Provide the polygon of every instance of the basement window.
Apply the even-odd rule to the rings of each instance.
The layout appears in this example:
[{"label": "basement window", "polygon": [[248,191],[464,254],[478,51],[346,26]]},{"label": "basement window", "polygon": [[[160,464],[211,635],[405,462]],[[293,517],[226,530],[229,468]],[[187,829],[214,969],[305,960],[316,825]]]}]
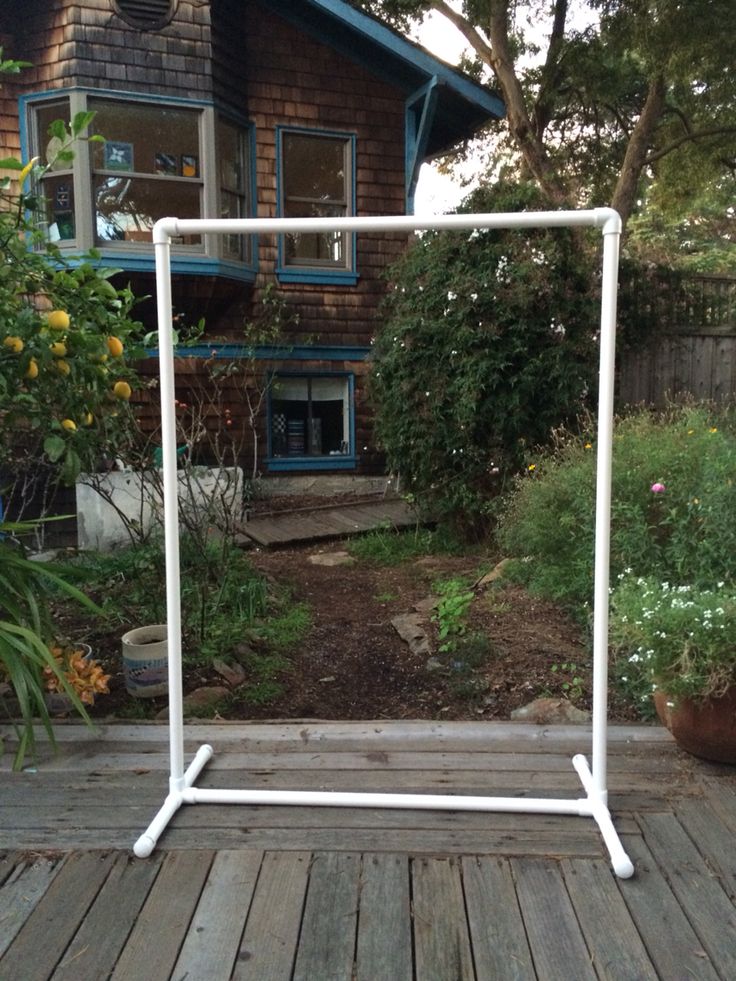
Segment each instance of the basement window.
[{"label": "basement window", "polygon": [[347,468],[355,465],[352,431],[352,376],[297,376],[279,375],[273,381],[270,394],[269,419],[269,469]]}]

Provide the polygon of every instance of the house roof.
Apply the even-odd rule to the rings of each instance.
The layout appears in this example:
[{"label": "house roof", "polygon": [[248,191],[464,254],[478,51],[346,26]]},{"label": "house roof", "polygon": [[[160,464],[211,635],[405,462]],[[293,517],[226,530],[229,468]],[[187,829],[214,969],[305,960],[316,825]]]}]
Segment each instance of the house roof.
[{"label": "house roof", "polygon": [[364,65],[405,92],[408,98],[430,84],[436,93],[435,109],[422,155],[425,160],[442,153],[470,136],[489,121],[500,118],[505,114],[504,104],[496,94],[395,31],[374,17],[340,0],[260,0],[273,12],[329,44],[351,59]]}]

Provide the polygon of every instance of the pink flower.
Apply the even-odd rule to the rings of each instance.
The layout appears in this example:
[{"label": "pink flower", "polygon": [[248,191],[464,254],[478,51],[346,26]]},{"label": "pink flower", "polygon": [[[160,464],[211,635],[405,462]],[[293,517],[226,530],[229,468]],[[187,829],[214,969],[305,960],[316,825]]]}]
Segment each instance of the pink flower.
[{"label": "pink flower", "polygon": [[652,493],[659,494],[665,492],[666,488],[664,484],[658,482],[651,485],[651,489]]}]

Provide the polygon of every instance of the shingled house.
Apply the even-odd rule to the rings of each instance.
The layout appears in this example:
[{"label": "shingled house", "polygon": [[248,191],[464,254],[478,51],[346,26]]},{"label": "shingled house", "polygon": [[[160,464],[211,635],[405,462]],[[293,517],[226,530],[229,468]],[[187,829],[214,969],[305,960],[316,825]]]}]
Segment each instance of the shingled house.
[{"label": "shingled house", "polygon": [[[43,179],[49,236],[71,255],[95,246],[105,262],[121,268],[137,293],[153,293],[151,227],[159,217],[397,215],[411,212],[420,163],[452,147],[504,112],[497,96],[342,0],[4,0],[0,6],[0,40],[7,56],[32,63],[0,89],[0,134],[4,153],[45,156],[50,122],[94,109],[94,129],[107,140],[82,149],[68,169],[54,169]],[[209,334],[218,337],[217,357],[242,355],[242,325],[257,309],[263,289],[270,283],[299,317],[299,334],[285,339],[283,349],[256,352],[276,366],[277,380],[262,416],[263,473],[342,471],[374,474],[382,463],[373,446],[364,383],[385,268],[406,245],[405,236],[312,234],[248,239],[203,236],[177,242],[173,264],[176,311],[192,323],[204,316]],[[188,351],[189,358],[210,354],[210,345]]]}]

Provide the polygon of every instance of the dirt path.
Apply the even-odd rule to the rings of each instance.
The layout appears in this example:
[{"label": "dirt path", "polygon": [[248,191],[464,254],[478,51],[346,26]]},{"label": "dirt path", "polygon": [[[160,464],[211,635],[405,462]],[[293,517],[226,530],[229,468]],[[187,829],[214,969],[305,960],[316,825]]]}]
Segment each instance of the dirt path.
[{"label": "dirt path", "polygon": [[[293,669],[287,678],[283,695],[266,706],[254,708],[251,717],[291,717],[331,719],[414,718],[434,719],[508,718],[510,711],[540,695],[571,694],[563,689],[568,672],[560,670],[560,665],[575,665],[571,675],[584,678],[574,693],[577,704],[585,706],[589,684],[586,648],[578,628],[552,606],[531,599],[515,586],[479,593],[471,606],[468,629],[488,637],[487,654],[469,665],[446,654],[428,670],[428,655],[414,655],[390,623],[395,616],[412,611],[415,603],[431,595],[433,581],[475,574],[478,558],[429,557],[386,568],[360,561],[334,566],[315,564],[309,558],[344,551],[345,544],[251,553],[255,567],[279,582],[291,584],[295,601],[307,601],[312,611],[313,627],[298,651],[292,652]],[[433,655],[438,651],[436,628],[427,617],[425,624]]]}]

